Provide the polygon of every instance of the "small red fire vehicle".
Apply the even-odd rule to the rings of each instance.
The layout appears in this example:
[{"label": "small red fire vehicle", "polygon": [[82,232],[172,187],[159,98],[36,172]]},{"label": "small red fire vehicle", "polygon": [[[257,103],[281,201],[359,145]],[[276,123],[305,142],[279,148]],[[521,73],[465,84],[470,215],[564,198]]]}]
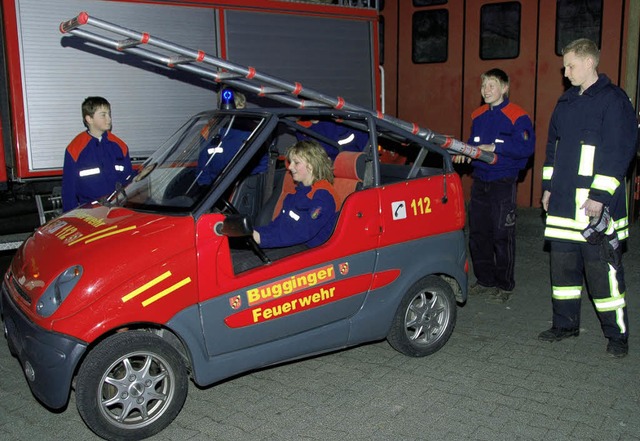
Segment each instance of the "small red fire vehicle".
[{"label": "small red fire vehicle", "polygon": [[[465,215],[461,183],[446,150],[371,114],[325,109],[275,109],[215,110],[195,115],[147,160],[131,182],[103,200],[82,206],[41,226],[19,249],[3,279],[0,307],[9,346],[22,365],[32,392],[43,404],[54,409],[64,407],[75,388],[77,407],[86,424],[102,438],[137,440],[164,430],[181,410],[187,394],[189,379],[202,386],[273,364],[386,338],[394,349],[413,357],[428,356],[443,347],[454,330],[457,304],[466,302],[468,264],[463,230]],[[252,227],[270,222],[291,179],[281,155],[299,137],[312,137],[335,149],[335,187],[343,201],[331,238],[312,249],[260,249],[251,238]],[[202,181],[202,149],[227,149],[225,135],[233,131],[242,134],[239,149],[210,183]],[[364,135],[365,143],[353,151],[342,151],[342,145],[312,130],[315,120],[340,125]],[[409,158],[406,165],[380,163],[378,148],[400,151]]]}]

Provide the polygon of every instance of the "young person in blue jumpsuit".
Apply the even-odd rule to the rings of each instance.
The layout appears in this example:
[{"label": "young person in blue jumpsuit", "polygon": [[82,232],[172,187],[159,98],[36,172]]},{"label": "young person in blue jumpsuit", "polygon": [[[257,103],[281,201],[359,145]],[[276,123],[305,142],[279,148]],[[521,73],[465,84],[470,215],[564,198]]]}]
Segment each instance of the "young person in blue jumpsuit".
[{"label": "young person in blue jumpsuit", "polygon": [[327,154],[320,144],[313,140],[304,140],[296,143],[289,149],[286,156],[289,163],[288,168],[296,184],[295,192],[287,195],[284,200],[281,212],[272,222],[265,226],[255,228],[253,235],[256,242],[263,248],[276,248],[304,244],[309,247],[315,247],[323,243],[331,236],[337,216],[338,200],[337,194],[331,185],[333,181],[332,164]]},{"label": "young person in blue jumpsuit", "polygon": [[[198,160],[198,174],[197,181],[199,185],[203,186],[210,185],[217,177],[237,153],[244,143],[250,137],[250,132],[234,128],[225,127],[201,150]],[[251,172],[253,174],[261,173],[267,170],[268,162],[268,156],[263,156],[258,164]]]},{"label": "young person in blue jumpsuit", "polygon": [[[359,152],[364,150],[367,145],[369,137],[368,133],[328,120],[313,120],[309,121],[300,121],[299,124],[312,130],[317,133],[337,142],[340,146],[340,150],[333,146],[322,141],[318,141],[326,151],[330,159],[333,161],[340,151],[350,151]],[[298,140],[310,139],[307,135],[301,132],[297,132],[296,136]]]},{"label": "young person in blue jumpsuit", "polygon": [[87,97],[82,104],[82,110],[83,122],[87,130],[77,135],[66,148],[63,169],[62,194],[63,208],[65,212],[73,209],[83,204],[97,200],[112,193],[116,188],[116,184],[120,183],[124,185],[133,174],[132,166],[127,145],[110,131],[112,126],[111,111],[110,103],[104,97]]},{"label": "young person in blue jumpsuit", "polygon": [[[201,151],[198,158],[197,179],[198,184],[202,186],[210,185],[217,177],[236,154],[250,135],[249,131],[231,127],[231,122],[229,126],[222,128]],[[227,109],[231,108],[242,109],[246,107],[246,97],[241,93],[232,91],[231,89],[224,89],[219,93],[222,97],[219,106],[221,108]],[[258,174],[266,171],[268,166],[268,156],[264,155],[250,174]],[[208,139],[208,127],[207,132],[202,134],[204,140]],[[233,102],[233,106],[229,105]]]},{"label": "young person in blue jumpsuit", "polygon": [[625,296],[626,289],[622,264],[621,242],[628,237],[629,227],[625,176],[637,149],[638,123],[634,109],[626,93],[606,76],[597,72],[600,52],[596,44],[589,39],[578,39],[568,44],[563,50],[564,74],[573,85],[558,100],[550,121],[542,183],[543,187],[542,205],[547,212],[545,236],[550,245],[553,320],[551,328],[539,334],[539,340],[554,342],[579,335],[581,300],[584,281],[601,325],[603,333],[608,342],[606,350],[613,357],[624,357],[628,352],[628,320]]},{"label": "young person in blue jumpsuit", "polygon": [[487,295],[487,302],[502,303],[509,300],[515,286],[514,272],[515,258],[516,190],[518,175],[527,165],[528,158],[533,154],[535,143],[532,121],[524,109],[509,101],[509,76],[501,69],[491,69],[482,75],[481,92],[484,104],[472,113],[472,126],[469,144],[477,146],[482,150],[495,153],[498,159],[494,165],[477,160],[473,160],[473,181],[469,206],[469,244],[473,267],[477,282],[470,289],[470,293]]}]

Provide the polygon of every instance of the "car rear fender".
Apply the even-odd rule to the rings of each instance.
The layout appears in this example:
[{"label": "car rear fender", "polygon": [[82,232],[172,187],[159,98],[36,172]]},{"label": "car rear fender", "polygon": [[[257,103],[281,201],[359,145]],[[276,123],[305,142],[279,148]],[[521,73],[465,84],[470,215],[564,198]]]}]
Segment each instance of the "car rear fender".
[{"label": "car rear fender", "polygon": [[463,231],[452,232],[381,248],[375,270],[376,273],[396,269],[400,270],[399,276],[391,283],[386,286],[370,291],[360,311],[351,319],[352,327],[349,341],[350,345],[372,340],[384,338],[388,333],[395,313],[404,294],[415,282],[429,275],[439,275],[448,283],[458,285],[454,292],[458,292],[461,297],[457,300],[462,303],[466,300],[467,275],[465,271],[466,265],[466,249]]}]

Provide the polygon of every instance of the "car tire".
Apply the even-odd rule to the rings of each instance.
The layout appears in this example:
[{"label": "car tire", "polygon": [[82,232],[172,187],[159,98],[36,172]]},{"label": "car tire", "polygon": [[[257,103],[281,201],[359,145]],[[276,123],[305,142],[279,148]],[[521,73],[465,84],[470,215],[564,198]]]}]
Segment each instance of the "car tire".
[{"label": "car tire", "polygon": [[89,428],[103,438],[113,440],[137,440],[149,437],[159,432],[169,425],[182,409],[188,390],[188,376],[183,357],[166,341],[150,332],[131,331],[118,333],[104,340],[88,354],[79,371],[76,382],[76,405],[81,416]]},{"label": "car tire", "polygon": [[423,357],[434,353],[443,347],[450,337],[454,329],[457,315],[457,308],[454,294],[450,285],[437,276],[428,276],[415,283],[405,294],[396,312],[387,340],[393,348],[406,355],[414,357]]}]

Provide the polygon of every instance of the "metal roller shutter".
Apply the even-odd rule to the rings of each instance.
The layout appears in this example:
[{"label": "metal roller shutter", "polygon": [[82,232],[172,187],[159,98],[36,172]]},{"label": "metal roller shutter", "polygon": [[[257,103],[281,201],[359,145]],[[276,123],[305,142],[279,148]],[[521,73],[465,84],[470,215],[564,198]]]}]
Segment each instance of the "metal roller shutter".
[{"label": "metal roller shutter", "polygon": [[210,8],[144,4],[125,2],[86,0],[72,0],[45,2],[38,0],[16,0],[19,27],[25,112],[30,170],[43,170],[62,167],[64,149],[72,138],[83,129],[80,106],[85,96],[102,95],[112,104],[113,132],[128,143],[132,157],[143,157],[150,154],[192,114],[216,106],[216,97],[211,84],[184,72],[152,66],[128,55],[95,47],[70,36],[63,36],[58,29],[60,22],[85,11],[94,16],[186,46],[217,54],[217,36],[214,9]]},{"label": "metal roller shutter", "polygon": [[368,22],[315,16],[297,16],[286,14],[238,11],[228,11],[225,15],[225,26],[227,37],[227,58],[234,63],[252,66],[261,71],[287,80],[300,82],[305,86],[332,95],[341,96],[350,103],[373,109],[375,109],[373,52],[372,45],[371,26]]}]

